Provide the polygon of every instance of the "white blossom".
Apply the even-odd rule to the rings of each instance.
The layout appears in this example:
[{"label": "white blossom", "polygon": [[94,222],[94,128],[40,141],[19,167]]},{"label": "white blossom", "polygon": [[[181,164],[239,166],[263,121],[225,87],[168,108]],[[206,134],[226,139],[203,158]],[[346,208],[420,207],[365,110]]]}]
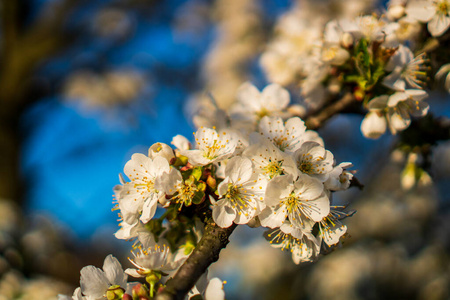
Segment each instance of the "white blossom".
[{"label": "white blossom", "polygon": [[447,30],[450,25],[450,2],[447,0],[421,0],[417,1],[409,1],[406,7],[406,14],[411,17],[416,19],[422,22],[428,22],[427,27],[431,35],[436,37],[441,35]]},{"label": "white blossom", "polygon": [[125,273],[131,276],[136,277],[145,277],[153,271],[160,271],[166,273],[174,270],[178,268],[183,262],[186,257],[179,259],[174,255],[170,252],[170,248],[165,245],[165,244],[161,246],[155,243],[154,247],[148,248],[147,250],[139,249],[135,252],[132,252],[134,258],[128,258],[129,260],[136,268],[129,268],[125,270]]},{"label": "white blossom", "polygon": [[219,279],[220,278],[215,277],[210,280],[206,288],[205,293],[205,300],[224,300],[225,298],[225,293],[223,289],[224,282]]},{"label": "white blossom", "polygon": [[324,182],[324,186],[327,190],[338,191],[348,189],[349,185],[350,187],[350,182],[353,177],[352,173],[346,170],[346,169],[351,167],[353,166],[351,163],[345,162],[334,167],[332,171],[330,172],[330,176],[326,182]]},{"label": "white blossom", "polygon": [[250,121],[252,124],[265,116],[270,116],[279,114],[284,109],[287,107],[290,101],[290,96],[287,90],[276,84],[272,84],[265,87],[261,92],[253,85],[247,82],[240,87],[237,93],[237,101],[231,111],[231,117],[234,119]]},{"label": "white blossom", "polygon": [[225,171],[225,179],[219,184],[218,189],[219,200],[217,202],[211,197],[211,202],[213,203],[212,214],[214,221],[217,225],[224,228],[230,226],[233,222],[237,224],[246,224],[256,215],[260,212],[264,205],[263,201],[264,197],[266,181],[260,179],[253,166],[251,160],[245,157],[234,157],[228,161]]},{"label": "white blossom", "polygon": [[423,53],[414,58],[412,51],[407,46],[400,45],[398,49],[388,62],[385,69],[391,73],[383,79],[383,84],[392,89],[400,91],[404,91],[407,83],[413,88],[418,89],[422,89],[426,75],[427,68],[425,64],[427,62],[426,55]]},{"label": "white blossom", "polygon": [[155,183],[156,179],[164,174],[169,172],[170,168],[167,159],[161,156],[157,156],[153,159],[138,153],[133,155],[131,160],[127,162],[124,168],[124,173],[130,178],[131,182],[126,183],[120,193],[119,205],[124,221],[130,224],[135,223],[136,214],[142,212],[140,220],[145,223],[149,221],[154,216],[159,199],[164,197],[164,194],[155,187]]},{"label": "white blossom", "polygon": [[446,90],[450,93],[450,64],[446,64],[442,66],[435,75],[437,80],[441,80],[445,75],[445,81],[444,86]]},{"label": "white blossom", "polygon": [[259,217],[262,225],[273,228],[281,226],[287,217],[291,224],[298,228],[304,228],[309,221],[319,221],[324,217],[328,215],[330,206],[328,197],[325,195],[323,185],[320,181],[303,174],[300,174],[296,179],[291,175],[279,176],[268,183],[265,197],[266,207]]},{"label": "white blossom", "polygon": [[373,139],[377,139],[386,132],[387,126],[387,121],[383,111],[373,110],[367,113],[363,120],[361,124],[361,131],[365,137]]},{"label": "white blossom", "polygon": [[163,190],[166,195],[172,196],[170,200],[171,203],[177,203],[179,210],[184,205],[189,206],[195,196],[199,191],[198,185],[193,182],[189,180],[183,180],[182,174],[176,168],[172,168],[168,175],[160,178],[157,182],[159,187]]},{"label": "white blossom", "polygon": [[329,246],[337,244],[342,236],[346,233],[347,227],[341,223],[340,219],[350,216],[354,213],[354,211],[348,212],[350,213],[345,213],[337,209],[337,207],[331,207],[329,215],[323,218],[319,223],[319,239]]},{"label": "white blossom", "polygon": [[306,130],[306,127],[303,121],[297,117],[290,118],[285,122],[279,117],[269,117],[267,116],[262,118],[259,124],[259,130],[260,134],[269,140],[282,151],[293,153],[306,141],[314,141],[323,145],[323,142],[316,132],[311,130]]},{"label": "white blossom", "polygon": [[[87,266],[82,269],[80,283],[81,293],[89,299],[106,299],[106,292],[110,288],[122,287],[125,291],[127,287],[127,279],[128,277],[124,272],[121,265],[117,259],[111,255],[108,255],[105,259],[102,270],[93,266]],[[77,298],[80,293],[76,291]]]},{"label": "white blossom", "polygon": [[[429,95],[423,90],[416,90],[412,89],[399,92],[397,92],[392,95],[383,95],[372,99],[368,104],[368,109],[372,114],[369,113],[365,118],[361,126],[361,130],[366,137],[373,138],[377,138],[382,134],[381,129],[386,128],[383,122],[382,118],[385,117],[391,133],[394,134],[407,128],[410,124],[411,120],[410,116],[418,117],[422,117],[427,114],[429,107],[427,103],[422,100]],[[377,130],[370,130],[374,128]]]},{"label": "white blossom", "polygon": [[262,138],[259,143],[253,145],[248,148],[244,151],[243,155],[251,159],[257,171],[261,174],[268,180],[280,175],[287,174],[297,175],[298,172],[294,161],[291,156],[283,152],[272,143],[266,139]]},{"label": "white blossom", "polygon": [[148,152],[148,156],[153,159],[158,156],[164,157],[168,162],[169,162],[175,157],[173,149],[168,145],[164,143],[159,143],[159,142],[154,144],[149,148]]},{"label": "white blossom", "polygon": [[236,148],[238,141],[231,134],[224,131],[219,133],[214,129],[200,127],[195,134],[195,141],[197,145],[197,149],[189,150],[184,150],[180,152],[182,155],[186,156],[191,164],[195,166],[201,166],[224,160],[232,156]]},{"label": "white blossom", "polygon": [[299,171],[303,173],[316,178],[323,182],[327,180],[329,175],[333,168],[334,157],[332,153],[319,144],[314,142],[306,142],[302,144],[302,145],[293,155]]},{"label": "white blossom", "polygon": [[177,151],[187,150],[191,149],[191,145],[188,139],[185,137],[181,135],[178,135],[174,136],[171,142],[171,144],[175,146]]},{"label": "white blossom", "polygon": [[295,264],[299,264],[300,262],[311,261],[320,251],[320,242],[309,232],[305,232],[301,231],[294,227],[287,221],[281,227],[274,230],[270,230],[266,235],[271,245],[276,248],[280,248],[282,250],[289,250],[292,254],[292,258]]}]

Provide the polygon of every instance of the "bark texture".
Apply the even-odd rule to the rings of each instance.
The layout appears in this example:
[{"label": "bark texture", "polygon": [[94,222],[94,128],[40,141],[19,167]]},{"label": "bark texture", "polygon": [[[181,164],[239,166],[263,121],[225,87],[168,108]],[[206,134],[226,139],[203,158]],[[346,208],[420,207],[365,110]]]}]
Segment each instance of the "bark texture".
[{"label": "bark texture", "polygon": [[229,243],[229,237],[237,226],[236,223],[227,228],[221,228],[214,223],[211,217],[208,217],[207,220],[204,234],[199,243],[183,265],[182,265],[173,278],[168,281],[165,288],[156,295],[155,299],[159,300],[182,299],[195,284],[200,276],[204,273],[211,264],[218,260],[220,251]]}]

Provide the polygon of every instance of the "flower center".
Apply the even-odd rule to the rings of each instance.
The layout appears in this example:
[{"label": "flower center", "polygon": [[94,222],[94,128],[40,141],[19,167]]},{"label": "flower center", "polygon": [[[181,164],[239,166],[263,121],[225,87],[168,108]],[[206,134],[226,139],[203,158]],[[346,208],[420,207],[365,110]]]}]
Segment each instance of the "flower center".
[{"label": "flower center", "polygon": [[283,171],[282,166],[283,161],[273,161],[275,162],[271,162],[266,166],[262,169],[264,173],[265,174],[271,179],[276,176],[281,175]]},{"label": "flower center", "polygon": [[445,0],[443,1],[441,1],[435,4],[436,6],[436,10],[438,14],[440,14],[447,15],[450,8],[450,7],[449,3]]},{"label": "flower center", "polygon": [[273,143],[282,151],[283,151],[290,145],[287,142],[287,137],[281,136],[279,137],[277,137],[273,138]]},{"label": "flower center", "polygon": [[293,192],[289,197],[285,198],[285,200],[283,201],[287,208],[288,213],[290,213],[290,214],[295,211],[296,211],[299,205],[299,200],[295,195]]},{"label": "flower center", "polygon": [[301,242],[299,239],[295,238],[289,234],[286,234],[279,229],[277,229],[267,234],[268,239],[270,244],[280,245],[282,251],[289,249],[292,253],[294,247],[301,244]]},{"label": "flower center", "polygon": [[204,154],[204,157],[211,160],[216,158],[220,154],[218,154],[221,149],[225,148],[226,145],[217,140],[214,140],[213,144],[211,146],[207,145],[205,146],[206,148],[206,150]]},{"label": "flower center", "polygon": [[298,169],[303,173],[308,174],[312,174],[313,172],[313,166],[312,162],[308,159],[306,159],[301,161],[300,161],[298,165]]},{"label": "flower center", "polygon": [[180,211],[183,205],[188,206],[192,205],[192,199],[194,198],[194,194],[199,190],[195,184],[190,184],[182,183],[178,190],[177,189],[178,194],[173,197],[174,201],[178,204],[181,204],[179,208]]}]

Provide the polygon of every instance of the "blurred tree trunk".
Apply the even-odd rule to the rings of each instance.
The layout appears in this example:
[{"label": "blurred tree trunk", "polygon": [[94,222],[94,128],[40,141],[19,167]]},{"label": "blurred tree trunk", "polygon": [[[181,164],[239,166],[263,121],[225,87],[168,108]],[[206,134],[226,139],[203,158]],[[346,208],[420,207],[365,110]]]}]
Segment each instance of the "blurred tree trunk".
[{"label": "blurred tree trunk", "polygon": [[26,1],[1,0],[0,5],[1,29],[0,68],[0,197],[12,200],[21,203],[24,190],[20,177],[21,134],[19,128],[19,122],[22,112],[38,98],[30,92],[30,78],[38,65],[63,48],[68,42],[69,36],[63,33],[64,22],[77,1],[71,0],[62,1],[57,4],[48,4],[35,19],[25,29],[26,11]]}]

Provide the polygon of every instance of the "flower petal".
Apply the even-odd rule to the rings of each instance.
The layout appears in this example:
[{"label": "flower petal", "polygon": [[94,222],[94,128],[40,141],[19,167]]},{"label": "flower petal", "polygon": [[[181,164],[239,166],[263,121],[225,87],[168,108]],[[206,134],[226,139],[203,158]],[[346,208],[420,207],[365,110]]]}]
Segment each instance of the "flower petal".
[{"label": "flower petal", "polygon": [[387,127],[385,115],[379,116],[377,112],[369,112],[365,117],[362,122],[361,125],[361,131],[365,137],[373,139],[377,139],[378,138],[383,134],[385,133]]},{"label": "flower petal", "polygon": [[430,22],[429,22],[427,27],[431,35],[435,37],[441,35],[447,30],[450,25],[450,19],[448,16],[437,13],[433,18]]},{"label": "flower petal", "polygon": [[81,269],[81,274],[80,283],[81,291],[84,295],[97,298],[101,298],[105,293],[109,287],[109,283],[108,279],[103,271],[93,266],[87,266]]},{"label": "flower petal", "polygon": [[103,268],[105,275],[108,279],[110,284],[113,285],[119,285],[123,288],[126,288],[127,276],[128,275],[124,274],[123,269],[119,261],[114,256],[110,254],[105,259],[104,263]]}]

